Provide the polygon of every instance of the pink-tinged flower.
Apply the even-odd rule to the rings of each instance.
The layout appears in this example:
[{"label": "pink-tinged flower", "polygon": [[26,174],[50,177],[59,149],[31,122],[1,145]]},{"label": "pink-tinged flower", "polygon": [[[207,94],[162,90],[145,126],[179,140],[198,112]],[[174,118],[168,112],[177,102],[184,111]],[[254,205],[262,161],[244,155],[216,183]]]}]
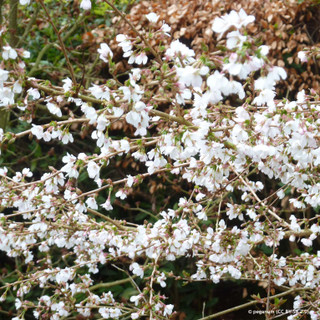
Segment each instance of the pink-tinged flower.
[{"label": "pink-tinged flower", "polygon": [[122,200],[124,200],[127,196],[125,192],[121,189],[114,195],[117,197],[121,199]]},{"label": "pink-tinged flower", "polygon": [[141,52],[140,54],[135,57],[135,63],[137,64],[141,64],[145,65],[147,63],[148,59],[148,58],[145,52]]},{"label": "pink-tinged flower", "polygon": [[298,53],[298,57],[301,61],[303,63],[308,62],[308,58],[305,51],[299,51]]},{"label": "pink-tinged flower", "polygon": [[86,201],[87,206],[92,209],[97,210],[98,208],[98,206],[94,197],[89,197]]},{"label": "pink-tinged flower", "polygon": [[110,48],[106,43],[102,43],[100,46],[99,50],[98,48],[98,52],[100,55],[100,59],[107,63],[108,63],[108,59],[109,55],[112,59],[113,56],[113,53]]},{"label": "pink-tinged flower", "polygon": [[111,204],[110,199],[107,199],[105,203],[101,204],[101,208],[102,206],[105,210],[109,211],[114,209],[113,208]]}]

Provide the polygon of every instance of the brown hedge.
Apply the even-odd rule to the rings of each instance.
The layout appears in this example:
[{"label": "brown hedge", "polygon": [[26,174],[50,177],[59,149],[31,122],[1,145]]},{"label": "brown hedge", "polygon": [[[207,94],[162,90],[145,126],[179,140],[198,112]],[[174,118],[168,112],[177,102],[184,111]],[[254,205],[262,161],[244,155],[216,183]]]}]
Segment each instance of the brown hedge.
[{"label": "brown hedge", "polygon": [[[311,0],[303,1],[300,5],[297,0],[286,1],[258,0],[241,0],[237,1],[227,0],[154,0],[139,2],[133,6],[127,17],[139,30],[149,25],[145,15],[153,11],[161,16],[158,22],[159,26],[165,21],[172,27],[171,33],[174,39],[179,39],[190,46],[199,54],[202,50],[203,43],[208,47],[210,52],[216,51],[217,37],[211,29],[212,22],[215,18],[233,10],[239,10],[243,8],[247,13],[256,16],[256,22],[250,26],[249,33],[271,48],[269,56],[272,63],[286,68],[288,77],[281,89],[282,95],[292,97],[298,90],[312,88],[318,91],[320,84],[320,77],[318,73],[318,61],[312,59],[307,63],[301,64],[297,56],[298,51],[317,45],[320,37],[320,6]],[[117,17],[112,20],[116,25],[116,33],[134,34],[124,21]],[[116,49],[116,42],[112,39],[111,44],[115,51],[121,56],[121,50]]]}]

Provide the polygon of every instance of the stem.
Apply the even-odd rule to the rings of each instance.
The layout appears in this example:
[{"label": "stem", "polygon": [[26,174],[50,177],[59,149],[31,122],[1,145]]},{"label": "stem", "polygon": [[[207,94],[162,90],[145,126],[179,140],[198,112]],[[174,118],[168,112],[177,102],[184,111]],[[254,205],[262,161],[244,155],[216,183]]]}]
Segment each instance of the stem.
[{"label": "stem", "polygon": [[62,39],[59,31],[56,27],[43,1],[44,0],[39,0],[40,4],[44,10],[47,16],[49,22],[53,28],[58,38],[58,40],[60,44],[60,46],[66,60],[67,67],[70,73],[71,78],[74,86],[75,85],[77,84],[76,79],[74,71],[69,59],[68,56],[66,48],[64,44],[64,39]]},{"label": "stem", "polygon": [[25,29],[25,30],[23,34],[20,38],[17,44],[17,46],[18,48],[21,44],[22,43],[26,41],[26,38],[31,29],[35,22],[38,14],[40,10],[40,8],[37,4],[36,9],[33,14],[32,17],[29,22]]},{"label": "stem", "polygon": [[4,2],[4,0],[0,0],[0,25],[2,25],[3,19],[2,14],[2,10]]},{"label": "stem", "polygon": [[[54,123],[57,125],[55,126],[58,126],[65,125],[75,123],[85,123],[90,121],[90,119],[86,118],[77,118],[79,119],[74,119],[66,120]],[[15,134],[14,137],[15,138],[20,138],[31,133],[31,129]],[[47,124],[42,125],[42,126],[44,129],[49,127],[53,124],[49,123]],[[114,118],[113,116],[112,118]]]},{"label": "stem", "polygon": [[17,16],[18,6],[19,0],[10,0],[10,4],[9,21],[9,35],[10,33],[9,43],[11,47],[16,47],[16,45],[18,41],[18,29]]},{"label": "stem", "polygon": [[87,211],[90,213],[94,214],[94,215],[99,217],[109,222],[114,225],[120,230],[125,230],[123,231],[131,230],[135,230],[135,228],[126,227],[121,225],[121,224],[105,215],[95,210],[88,208],[87,207]]},{"label": "stem", "polygon": [[10,118],[10,112],[4,107],[1,108],[0,117],[0,128],[2,128],[4,132],[6,132],[6,128]]},{"label": "stem", "polygon": [[[53,45],[54,44],[50,43],[46,45],[45,45],[40,52],[37,57],[34,65],[28,75],[30,77],[34,75],[38,69],[39,63],[40,65],[41,60],[44,55]],[[62,37],[63,42],[67,40],[78,28],[81,23],[86,19],[86,16],[82,16],[78,18],[71,29]]]},{"label": "stem", "polygon": [[[262,300],[257,300],[253,301],[227,309],[217,313],[204,317],[198,320],[207,320],[216,318],[229,313],[232,312],[236,311],[249,307],[253,306],[260,303],[265,303],[265,299],[260,299]],[[290,294],[296,292],[294,291],[304,290],[304,288],[294,288],[282,293],[274,295],[275,296],[270,296],[269,299],[274,299],[282,297]]]},{"label": "stem", "polygon": [[[18,41],[18,34],[17,36],[18,30],[17,15],[18,5],[18,1],[20,0],[10,0],[9,22],[9,35],[10,35],[9,39],[9,43],[11,47],[16,47],[16,45]],[[2,128],[5,132],[10,118],[10,113],[8,109],[2,107],[2,111],[0,115],[0,128]],[[0,0],[0,26],[2,23],[2,12],[3,0]]]},{"label": "stem", "polygon": [[[131,282],[131,279],[129,278],[125,278],[127,279],[123,279],[111,282],[105,283],[101,283],[94,285],[89,288],[91,292],[92,291],[102,288],[109,288],[117,285],[121,285],[126,283]],[[132,278],[136,278],[135,274]]]}]

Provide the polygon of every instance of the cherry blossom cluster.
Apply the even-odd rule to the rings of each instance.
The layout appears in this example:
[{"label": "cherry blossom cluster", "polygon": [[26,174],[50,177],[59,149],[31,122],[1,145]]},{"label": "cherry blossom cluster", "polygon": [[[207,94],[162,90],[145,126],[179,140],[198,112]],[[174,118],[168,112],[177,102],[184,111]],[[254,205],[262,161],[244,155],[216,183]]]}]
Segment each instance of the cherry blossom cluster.
[{"label": "cherry blossom cluster", "polygon": [[[0,288],[0,301],[5,301],[12,290],[15,295],[16,320],[22,319],[31,309],[36,319],[63,319],[78,314],[87,317],[97,314],[104,319],[117,319],[127,316],[132,318],[168,319],[175,314],[175,307],[163,293],[169,279],[188,282],[203,281],[218,283],[228,279],[240,279],[267,284],[266,298],[259,301],[271,308],[278,308],[271,302],[270,288],[294,295],[293,309],[307,311],[313,320],[320,318],[320,252],[315,249],[320,233],[318,209],[320,205],[319,165],[320,161],[320,103],[315,92],[298,92],[295,102],[277,97],[276,84],[287,77],[284,68],[271,65],[268,59],[269,48],[250,36],[245,28],[256,20],[242,9],[212,20],[212,28],[225,50],[199,56],[179,40],[172,40],[164,50],[150,46],[149,40],[170,39],[170,27],[152,11],[146,17],[150,25],[150,31],[141,31],[134,37],[123,34],[116,35],[116,41],[130,67],[126,81],[93,82],[87,89],[78,87],[70,78],[61,79],[61,86],[52,86],[42,79],[28,78],[25,72],[30,54],[26,50],[5,45],[1,48],[2,61],[0,65],[0,107],[14,111],[18,118],[29,123],[28,130],[17,132],[0,130],[2,155],[9,145],[27,136],[41,143],[72,144],[81,130],[88,129],[96,153],[82,152],[75,154],[65,152],[61,157],[61,167],[51,168],[38,179],[28,167],[15,173],[3,165],[0,169],[0,249],[10,258],[19,257],[28,271],[19,275],[19,279]],[[192,186],[189,195],[180,195],[176,206],[158,211],[154,222],[135,223],[110,217],[115,205],[126,202],[133,190],[158,175],[178,178]],[[94,292],[100,286],[93,280],[103,267],[122,271],[135,290],[127,301],[115,298],[109,289],[113,284],[105,283],[105,292],[99,295]],[[112,180],[103,176],[103,170],[119,159],[132,158],[144,168],[137,173],[129,172],[122,179]],[[177,262],[182,257],[192,259],[194,266],[181,275],[166,271],[163,267],[167,261]],[[33,123],[32,113],[39,103],[54,120],[45,124]],[[112,64],[114,55],[107,42],[96,49],[102,64]],[[115,138],[110,134],[116,121],[132,128],[133,135]],[[79,190],[77,182],[82,172],[87,172],[90,190]],[[285,244],[294,244],[305,250],[303,254],[282,253]],[[30,302],[27,295],[36,287],[45,293]],[[91,0],[82,0],[81,9],[91,10]],[[58,253],[62,258],[60,265],[51,259]],[[68,111],[67,105],[77,106],[77,114]],[[264,244],[273,254],[268,254],[259,249]],[[301,317],[298,312],[287,317],[291,320]],[[304,52],[298,54],[302,61],[306,60]],[[120,278],[113,285],[125,283]],[[21,6],[30,3],[20,0]]]}]

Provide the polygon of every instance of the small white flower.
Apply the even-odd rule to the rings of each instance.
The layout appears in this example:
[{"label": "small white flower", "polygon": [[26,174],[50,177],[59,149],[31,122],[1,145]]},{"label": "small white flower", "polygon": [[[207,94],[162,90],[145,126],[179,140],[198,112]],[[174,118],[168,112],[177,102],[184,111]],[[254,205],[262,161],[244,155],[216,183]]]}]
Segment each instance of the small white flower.
[{"label": "small white flower", "polygon": [[265,56],[267,56],[269,52],[269,47],[266,45],[262,45],[258,48],[260,49],[260,53]]},{"label": "small white flower", "polygon": [[67,79],[63,79],[62,82],[64,83],[63,87],[65,93],[66,92],[70,91],[70,90],[72,87],[72,80],[69,78],[65,78]]},{"label": "small white flower", "polygon": [[174,307],[172,304],[168,304],[170,305],[166,305],[164,309],[163,315],[165,316],[167,315],[171,315],[172,312]]},{"label": "small white flower", "polygon": [[166,36],[170,36],[169,32],[171,31],[171,28],[168,24],[164,23],[163,23],[162,27],[160,29]]},{"label": "small white flower", "polygon": [[67,132],[64,132],[61,136],[61,140],[63,144],[68,144],[70,141],[71,143],[75,140],[74,139],[71,133]]},{"label": "small white flower", "polygon": [[8,78],[8,76],[9,72],[5,70],[1,69],[0,70],[0,82],[6,81]]},{"label": "small white flower", "polygon": [[82,0],[80,5],[80,9],[81,8],[85,10],[90,10],[91,8],[91,1],[89,0]]},{"label": "small white flower", "polygon": [[125,192],[121,189],[114,195],[117,197],[121,199],[122,200],[124,200],[127,196]]},{"label": "small white flower", "polygon": [[110,48],[106,43],[102,43],[100,46],[99,50],[98,48],[98,52],[100,55],[100,59],[107,63],[108,63],[108,59],[109,55],[112,59],[113,56],[113,53]]},{"label": "small white flower", "polygon": [[105,203],[101,204],[101,205],[104,209],[108,211],[113,210],[113,208],[111,204],[110,199],[107,199]]},{"label": "small white flower", "polygon": [[303,63],[308,62],[308,58],[305,51],[299,51],[298,53],[298,57],[301,61]]},{"label": "small white flower", "polygon": [[123,52],[130,52],[132,48],[132,44],[131,42],[126,35],[122,34],[118,34],[116,37],[116,41],[119,42],[119,46],[122,47]]},{"label": "small white flower", "polygon": [[22,92],[22,87],[20,83],[18,82],[20,81],[16,81],[13,86],[13,92],[18,94]]},{"label": "small white flower", "polygon": [[133,177],[130,175],[128,175],[127,178],[127,184],[130,188],[134,183],[134,177]]},{"label": "small white flower", "polygon": [[[140,277],[141,278],[143,278],[144,274],[144,271],[138,263],[135,262],[133,263],[129,266],[129,268],[132,272],[134,274]],[[130,300],[131,302],[131,299]]]},{"label": "small white flower", "polygon": [[33,128],[32,126],[31,133],[37,137],[37,139],[40,139],[38,140],[42,139],[43,135],[43,130],[42,126],[32,124]]},{"label": "small white flower", "polygon": [[[130,297],[130,301],[135,303],[135,306],[137,306],[139,302],[139,300],[143,297],[140,295],[136,295],[138,296],[132,296]],[[134,318],[132,319],[136,319],[138,318]]]},{"label": "small white flower", "polygon": [[158,21],[159,17],[158,15],[157,15],[153,12],[152,12],[147,15],[146,16],[146,17],[150,22],[155,23]]},{"label": "small white flower", "polygon": [[21,300],[17,298],[15,300],[15,306],[17,310],[21,308],[22,304]]},{"label": "small white flower", "polygon": [[95,197],[89,197],[86,201],[87,206],[92,209],[97,210],[98,208],[98,206],[95,199],[93,198]]},{"label": "small white flower", "polygon": [[312,240],[309,238],[305,238],[301,239],[301,241],[305,246],[310,247],[312,246]]},{"label": "small white flower", "polygon": [[56,115],[58,117],[62,117],[62,113],[60,108],[55,104],[51,102],[48,102],[47,105],[47,107],[50,113]]},{"label": "small white flower", "polygon": [[91,161],[89,161],[87,168],[88,174],[91,179],[94,179],[99,178],[100,168],[96,163],[97,162]]},{"label": "small white flower", "polygon": [[160,276],[158,277],[157,278],[157,283],[159,283],[161,287],[164,287],[162,288],[166,287],[166,281],[165,283],[166,278],[164,273],[162,272]]},{"label": "small white flower", "polygon": [[29,51],[25,50],[24,50],[22,54],[22,57],[26,59],[30,58],[31,55]]},{"label": "small white flower", "polygon": [[283,189],[281,189],[276,193],[279,198],[279,199],[283,199],[285,197],[285,193],[284,193]]},{"label": "small white flower", "polygon": [[32,100],[36,100],[40,98],[40,94],[38,90],[34,88],[29,88],[27,92],[29,96],[30,96]]},{"label": "small white flower", "polygon": [[[141,64],[145,65],[147,63],[148,59],[148,58],[145,52],[141,52],[140,54],[135,57],[135,63],[137,64]],[[128,63],[130,63],[129,60]]]}]

